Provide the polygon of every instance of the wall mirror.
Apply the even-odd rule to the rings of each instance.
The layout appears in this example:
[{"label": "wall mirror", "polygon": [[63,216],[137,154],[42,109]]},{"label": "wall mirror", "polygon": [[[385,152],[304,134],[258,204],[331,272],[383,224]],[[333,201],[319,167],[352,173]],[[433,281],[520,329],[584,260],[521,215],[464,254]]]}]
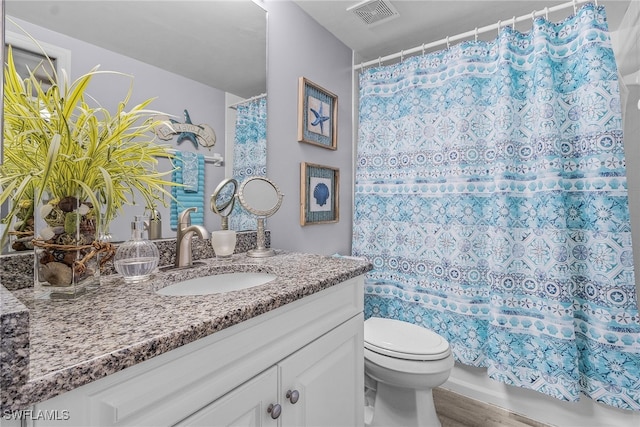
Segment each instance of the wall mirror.
[{"label": "wall mirror", "polygon": [[266,178],[262,177],[250,177],[241,184],[238,193],[238,197],[241,204],[247,211],[257,216],[257,248],[249,251],[247,255],[253,257],[266,257],[275,255],[274,250],[265,248],[265,227],[264,222],[265,218],[271,216],[280,208],[283,199],[283,195],[279,189],[273,182]]},{"label": "wall mirror", "polygon": [[[215,153],[225,154],[228,150],[221,143],[229,124],[227,104],[266,93],[266,12],[260,5],[260,0],[208,1],[186,1],[172,0],[153,2],[139,1],[3,0],[5,25],[1,31],[23,34],[9,19],[23,26],[30,34],[33,27],[43,30],[38,34],[32,34],[38,41],[68,50],[71,57],[70,75],[81,74],[100,63],[102,70],[118,71],[135,76],[134,91],[142,98],[157,97],[151,108],[176,115],[183,122],[182,110],[190,108],[192,123],[215,123],[214,128],[218,136]],[[220,91],[220,108],[208,97],[195,107],[191,101],[201,90],[183,90],[179,85],[157,81],[157,77],[145,75],[142,71],[149,65]],[[144,206],[127,206],[110,230],[114,241],[123,241],[129,237],[128,224],[134,216],[142,213]],[[215,185],[226,176],[224,168],[218,168],[210,174],[208,165],[204,195],[210,195]],[[168,228],[169,217],[168,208],[161,212],[163,220],[163,237],[168,238],[175,236]],[[217,217],[210,210],[204,225],[211,229],[218,228]],[[125,67],[120,68],[112,62],[113,53],[130,60]],[[96,97],[106,107],[112,109],[117,107]],[[73,40],[73,47],[64,46],[67,40]],[[55,34],[52,41],[41,34]],[[199,151],[206,155],[211,154],[200,146]],[[109,91],[106,84],[97,91]],[[180,150],[175,141],[168,142]],[[181,102],[170,102],[175,98],[180,98]],[[226,144],[232,144],[234,139],[229,139]],[[5,34],[5,42],[11,41]],[[125,92],[129,83],[125,82]]]},{"label": "wall mirror", "polygon": [[[252,0],[216,1],[190,1],[170,0],[154,2],[109,0],[95,1],[60,0],[5,0],[5,16],[17,18],[104,49],[124,55],[200,82],[241,97],[248,98],[266,91],[266,11]],[[162,96],[162,88],[158,88],[158,96]]]}]

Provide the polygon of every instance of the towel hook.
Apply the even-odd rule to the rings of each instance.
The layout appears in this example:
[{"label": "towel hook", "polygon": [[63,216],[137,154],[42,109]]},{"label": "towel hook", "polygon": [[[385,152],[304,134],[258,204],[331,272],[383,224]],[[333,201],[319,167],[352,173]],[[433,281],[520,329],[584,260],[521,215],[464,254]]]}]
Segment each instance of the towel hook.
[{"label": "towel hook", "polygon": [[478,40],[478,29],[479,28],[475,27],[474,34],[475,42],[479,41]]}]

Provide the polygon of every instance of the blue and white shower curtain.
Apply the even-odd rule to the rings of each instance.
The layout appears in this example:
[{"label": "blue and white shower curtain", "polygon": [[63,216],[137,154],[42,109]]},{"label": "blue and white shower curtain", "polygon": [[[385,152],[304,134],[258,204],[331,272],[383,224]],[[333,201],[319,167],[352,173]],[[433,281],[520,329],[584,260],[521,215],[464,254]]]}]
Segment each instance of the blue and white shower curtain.
[{"label": "blue and white shower curtain", "polygon": [[366,276],[365,316],[397,318],[435,330],[449,341],[457,362],[488,369],[488,376],[508,384],[533,389],[559,399],[577,401],[581,392],[600,402],[627,409],[640,410],[640,320],[637,308],[617,72],[603,8],[588,4],[559,24],[537,17],[530,32],[524,34],[505,26],[495,41],[470,41],[392,65],[365,70],[360,77],[359,135],[356,177],[353,254],[369,259],[375,269]]},{"label": "blue and white shower curtain", "polygon": [[[267,101],[266,96],[242,104],[237,107],[232,174],[240,186],[249,176],[266,176],[266,166],[267,146],[266,142],[267,130]],[[236,231],[249,230],[254,230],[258,227],[255,215],[249,213],[236,203],[233,211],[229,218],[229,228]]]}]

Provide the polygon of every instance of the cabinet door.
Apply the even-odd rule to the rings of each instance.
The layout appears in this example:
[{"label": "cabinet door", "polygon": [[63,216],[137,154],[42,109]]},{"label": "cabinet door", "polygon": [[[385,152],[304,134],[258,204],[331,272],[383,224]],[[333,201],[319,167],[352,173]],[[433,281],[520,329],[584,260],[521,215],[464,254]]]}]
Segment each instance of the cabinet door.
[{"label": "cabinet door", "polygon": [[278,420],[272,418],[267,409],[270,404],[275,404],[277,400],[277,367],[273,367],[243,384],[177,424],[179,426],[245,426],[249,427],[262,426],[277,426]]},{"label": "cabinet door", "polygon": [[[360,314],[314,341],[284,360],[279,365],[281,378],[282,426],[305,426],[350,427],[364,425],[364,376],[363,341],[363,318]],[[297,403],[292,403],[292,396],[287,397],[287,393],[294,395],[297,390]]]}]

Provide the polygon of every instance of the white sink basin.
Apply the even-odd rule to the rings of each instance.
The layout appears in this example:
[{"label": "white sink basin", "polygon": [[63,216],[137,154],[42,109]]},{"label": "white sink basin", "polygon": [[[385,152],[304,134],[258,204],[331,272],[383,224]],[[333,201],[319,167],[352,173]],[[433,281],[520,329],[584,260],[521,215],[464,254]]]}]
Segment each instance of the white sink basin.
[{"label": "white sink basin", "polygon": [[173,296],[205,295],[222,293],[254,287],[267,283],[275,279],[277,276],[265,273],[237,272],[200,277],[178,282],[158,290],[157,293],[164,295]]}]

